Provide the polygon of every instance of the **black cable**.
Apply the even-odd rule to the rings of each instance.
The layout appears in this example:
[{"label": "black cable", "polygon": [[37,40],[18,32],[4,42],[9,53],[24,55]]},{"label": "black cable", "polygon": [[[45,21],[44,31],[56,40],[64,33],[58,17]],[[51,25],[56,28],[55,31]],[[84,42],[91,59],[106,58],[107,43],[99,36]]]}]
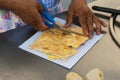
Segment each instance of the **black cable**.
[{"label": "black cable", "polygon": [[118,36],[115,31],[115,26],[114,26],[116,19],[118,15],[116,14],[112,14],[112,15],[109,21],[109,30],[113,39],[118,46],[120,47],[120,40]]}]

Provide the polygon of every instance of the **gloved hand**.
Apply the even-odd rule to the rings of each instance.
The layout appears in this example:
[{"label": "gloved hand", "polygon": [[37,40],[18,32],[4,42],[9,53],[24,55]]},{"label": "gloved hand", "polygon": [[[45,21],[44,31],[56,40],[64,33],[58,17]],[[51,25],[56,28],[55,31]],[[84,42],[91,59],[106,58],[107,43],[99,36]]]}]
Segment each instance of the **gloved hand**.
[{"label": "gloved hand", "polygon": [[37,30],[38,30],[42,31],[47,29],[48,27],[44,24],[40,15],[39,11],[42,11],[43,9],[43,7],[36,1],[38,0],[9,0],[11,1],[7,0],[9,1],[8,5],[6,9],[10,10],[11,11],[20,17],[26,24],[30,25]]},{"label": "gloved hand", "polygon": [[96,17],[87,5],[86,0],[72,0],[72,1],[69,7],[69,11],[68,12],[66,25],[63,27],[70,27],[70,26],[72,22],[73,17],[76,17],[76,15],[79,19],[79,21],[83,30],[84,33],[91,38],[92,38],[93,31],[94,31],[93,27],[93,23],[95,23],[96,27],[96,34],[100,34],[101,32],[101,26],[107,27],[106,26],[106,24],[102,21]]}]

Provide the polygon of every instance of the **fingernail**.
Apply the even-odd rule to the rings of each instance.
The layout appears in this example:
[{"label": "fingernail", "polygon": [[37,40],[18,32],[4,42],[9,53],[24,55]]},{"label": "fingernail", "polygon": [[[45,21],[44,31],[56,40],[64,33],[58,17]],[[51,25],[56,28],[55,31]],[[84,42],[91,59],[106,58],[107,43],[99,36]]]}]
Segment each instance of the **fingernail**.
[{"label": "fingernail", "polygon": [[99,33],[101,32],[97,32],[97,35],[101,34]]},{"label": "fingernail", "polygon": [[84,33],[88,36],[90,34],[87,32]]}]

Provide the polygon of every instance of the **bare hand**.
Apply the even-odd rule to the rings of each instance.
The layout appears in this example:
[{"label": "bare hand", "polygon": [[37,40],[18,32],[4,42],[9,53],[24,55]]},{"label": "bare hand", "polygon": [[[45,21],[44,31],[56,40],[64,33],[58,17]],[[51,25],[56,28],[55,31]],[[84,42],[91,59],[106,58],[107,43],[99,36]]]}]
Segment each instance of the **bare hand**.
[{"label": "bare hand", "polygon": [[73,17],[76,17],[76,15],[79,19],[79,21],[83,30],[84,33],[88,36],[90,37],[88,38],[92,38],[92,36],[94,31],[93,27],[93,23],[95,23],[96,27],[96,34],[100,34],[101,32],[101,26],[107,27],[106,26],[106,24],[95,16],[88,6],[87,7],[86,0],[72,0],[71,5],[70,4],[69,9],[67,19],[66,25],[63,27],[71,27],[69,26],[73,23],[72,22]]},{"label": "bare hand", "polygon": [[10,0],[10,3],[8,5],[8,9],[10,10],[20,17],[26,24],[30,25],[37,30],[38,30],[42,31],[47,29],[48,27],[42,22],[42,18],[40,16],[39,11],[42,11],[43,9],[43,7],[36,1],[38,0]]}]

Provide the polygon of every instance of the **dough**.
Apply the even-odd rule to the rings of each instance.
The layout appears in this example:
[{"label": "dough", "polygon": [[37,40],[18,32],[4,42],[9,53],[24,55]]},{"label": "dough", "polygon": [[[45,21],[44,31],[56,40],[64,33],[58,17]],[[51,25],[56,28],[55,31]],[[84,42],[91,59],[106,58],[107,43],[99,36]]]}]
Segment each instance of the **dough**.
[{"label": "dough", "polygon": [[81,76],[74,72],[69,72],[66,76],[66,80],[83,80]]},{"label": "dough", "polygon": [[86,80],[103,80],[104,78],[103,72],[98,68],[97,68],[90,70],[86,75]]}]

